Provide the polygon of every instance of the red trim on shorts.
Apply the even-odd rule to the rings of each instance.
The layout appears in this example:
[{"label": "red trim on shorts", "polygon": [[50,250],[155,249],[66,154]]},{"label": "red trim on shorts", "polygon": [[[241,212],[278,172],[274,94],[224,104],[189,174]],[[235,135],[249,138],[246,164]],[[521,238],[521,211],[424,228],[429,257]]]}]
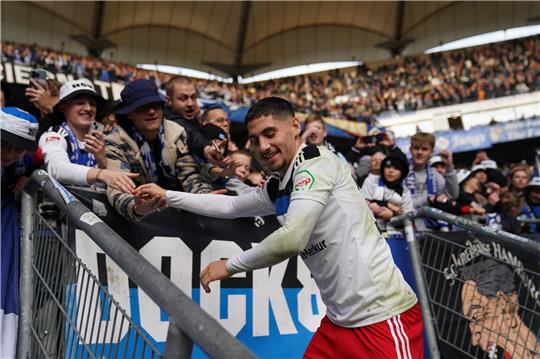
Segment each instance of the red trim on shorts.
[{"label": "red trim on shorts", "polygon": [[363,327],[353,328],[345,328],[332,323],[327,316],[323,318],[319,327],[308,346],[304,355],[305,359],[339,358],[402,359],[423,359],[423,323],[419,303],[408,310],[392,318]]}]

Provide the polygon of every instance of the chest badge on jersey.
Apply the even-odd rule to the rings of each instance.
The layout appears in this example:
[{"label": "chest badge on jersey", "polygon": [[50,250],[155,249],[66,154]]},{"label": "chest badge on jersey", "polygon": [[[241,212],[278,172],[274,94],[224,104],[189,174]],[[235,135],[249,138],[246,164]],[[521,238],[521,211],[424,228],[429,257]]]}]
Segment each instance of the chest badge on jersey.
[{"label": "chest badge on jersey", "polygon": [[315,180],[312,174],[307,170],[301,170],[295,175],[294,182],[294,191],[303,191],[311,189],[315,181]]}]

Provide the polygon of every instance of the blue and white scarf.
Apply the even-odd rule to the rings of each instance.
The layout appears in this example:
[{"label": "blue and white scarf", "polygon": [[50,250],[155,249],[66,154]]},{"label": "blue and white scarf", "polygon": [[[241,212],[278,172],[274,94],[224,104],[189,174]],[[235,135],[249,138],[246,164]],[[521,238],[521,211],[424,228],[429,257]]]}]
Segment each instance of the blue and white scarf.
[{"label": "blue and white scarf", "polygon": [[65,130],[68,136],[67,138],[70,144],[70,147],[68,151],[70,162],[81,165],[89,167],[97,167],[97,162],[93,154],[83,150],[80,148],[79,143],[73,131],[69,125],[65,121],[59,126]]},{"label": "blue and white scarf", "polygon": [[[173,172],[171,172],[170,168],[162,156],[160,163],[156,165],[156,161],[152,149],[150,145],[135,127],[132,127],[132,135],[139,148],[149,175],[152,182],[157,183],[159,175],[158,173],[157,166],[160,166],[165,177],[169,180],[176,180],[176,170]],[[164,132],[164,127],[163,122],[160,126],[158,135],[160,148],[160,152],[162,151],[165,145]]]},{"label": "blue and white scarf", "polygon": [[[425,170],[427,175],[427,187],[428,195],[436,195],[436,190],[434,180],[434,168],[426,164]],[[405,181],[405,185],[410,191],[413,196],[416,194],[415,177],[414,170],[411,164],[409,173]]]},{"label": "blue and white scarf", "polygon": [[[540,205],[530,205],[532,204],[527,203],[525,207],[521,209],[521,215],[529,219],[536,219],[540,218]],[[531,223],[530,222],[529,227],[530,228],[532,233],[536,234],[540,234],[540,229],[538,225],[539,224]]]}]

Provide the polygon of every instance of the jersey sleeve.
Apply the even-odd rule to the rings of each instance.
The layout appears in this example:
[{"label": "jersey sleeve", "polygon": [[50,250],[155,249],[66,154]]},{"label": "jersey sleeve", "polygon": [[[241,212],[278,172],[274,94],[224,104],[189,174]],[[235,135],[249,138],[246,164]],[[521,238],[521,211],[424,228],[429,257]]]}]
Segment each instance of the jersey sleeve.
[{"label": "jersey sleeve", "polygon": [[337,181],[341,169],[337,158],[333,159],[323,153],[321,155],[301,162],[293,173],[291,201],[298,199],[307,199],[318,202],[325,205],[331,192]]},{"label": "jersey sleeve", "polygon": [[87,175],[90,168],[82,165],[71,163],[67,151],[67,142],[61,135],[56,132],[49,131],[45,133],[40,137],[39,146],[42,150],[43,156],[47,170],[52,177],[63,183],[86,186],[90,185],[87,181]]},{"label": "jersey sleeve", "polygon": [[259,189],[239,196],[231,196],[211,194],[196,194],[167,190],[166,195],[167,203],[174,208],[186,210],[197,214],[221,218],[233,218],[270,215],[274,213],[274,208],[272,204],[264,190]]}]

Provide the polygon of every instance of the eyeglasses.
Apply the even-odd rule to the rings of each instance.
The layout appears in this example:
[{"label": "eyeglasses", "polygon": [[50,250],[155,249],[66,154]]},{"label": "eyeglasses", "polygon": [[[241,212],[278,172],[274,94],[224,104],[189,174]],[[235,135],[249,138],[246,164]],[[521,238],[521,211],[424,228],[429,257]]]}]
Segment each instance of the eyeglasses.
[{"label": "eyeglasses", "polygon": [[219,117],[220,118],[213,119],[209,122],[215,122],[220,124],[224,123],[228,123],[230,122],[227,118]]}]

